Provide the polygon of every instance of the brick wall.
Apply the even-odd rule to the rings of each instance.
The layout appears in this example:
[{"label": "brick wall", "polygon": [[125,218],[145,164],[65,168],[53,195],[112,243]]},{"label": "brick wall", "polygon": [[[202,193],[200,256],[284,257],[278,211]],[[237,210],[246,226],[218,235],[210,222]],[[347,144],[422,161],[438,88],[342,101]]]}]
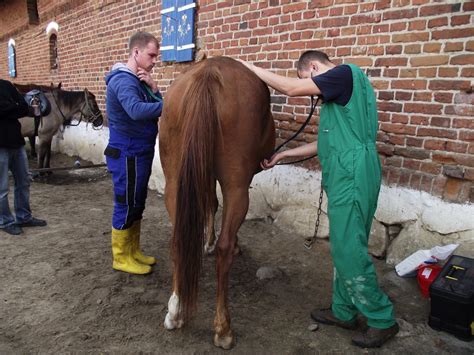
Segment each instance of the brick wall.
[{"label": "brick wall", "polygon": [[[368,74],[377,92],[380,124],[378,146],[384,166],[383,173],[386,183],[426,191],[449,201],[474,203],[474,94],[472,90],[474,71],[474,3],[462,1],[445,3],[421,0],[399,0],[372,2],[361,2],[346,0],[299,1],[279,0],[261,1],[248,0],[198,1],[197,44],[209,56],[226,55],[245,59],[283,75],[295,76],[294,65],[302,50],[319,49],[327,52],[337,63],[350,62],[360,65]],[[0,4],[0,46],[5,53],[0,58],[0,74],[4,79],[8,74],[6,50],[9,38],[14,38],[17,45],[17,83],[33,82],[45,84],[63,82],[64,87],[71,89],[87,87],[97,95],[102,110],[104,106],[104,76],[114,63],[127,59],[127,38],[138,29],[150,31],[160,37],[160,1],[89,1],[81,0],[43,1],[38,2],[40,25],[28,25],[24,1],[8,1]],[[308,98],[289,98],[273,93],[272,108],[277,124],[278,136],[283,139],[292,134],[306,117],[309,110]],[[49,70],[48,40],[44,30],[52,19],[60,26],[58,36],[59,70]],[[168,63],[155,69],[155,76],[163,92],[186,64],[177,65]],[[305,129],[300,141],[312,142],[316,139],[317,126],[313,124]]]}]

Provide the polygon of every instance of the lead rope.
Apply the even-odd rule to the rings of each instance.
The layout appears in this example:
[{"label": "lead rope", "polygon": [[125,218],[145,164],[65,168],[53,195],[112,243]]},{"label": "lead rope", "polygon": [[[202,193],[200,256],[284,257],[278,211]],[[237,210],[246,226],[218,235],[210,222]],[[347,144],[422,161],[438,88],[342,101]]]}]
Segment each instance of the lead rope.
[{"label": "lead rope", "polygon": [[317,237],[317,233],[319,228],[320,222],[320,216],[322,211],[323,191],[322,180],[321,182],[321,187],[319,199],[319,204],[317,214],[317,218],[315,228],[314,235],[305,239],[304,245],[307,250],[311,249]]}]

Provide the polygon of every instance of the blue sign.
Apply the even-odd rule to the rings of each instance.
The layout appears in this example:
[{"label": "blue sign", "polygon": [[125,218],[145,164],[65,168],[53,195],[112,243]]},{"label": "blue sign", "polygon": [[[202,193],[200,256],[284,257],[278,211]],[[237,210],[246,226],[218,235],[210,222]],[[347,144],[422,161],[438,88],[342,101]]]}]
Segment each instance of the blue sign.
[{"label": "blue sign", "polygon": [[162,54],[162,61],[172,61],[183,62],[193,60],[194,48],[195,48],[194,39],[194,14],[196,3],[192,0],[163,0],[163,7],[161,12],[162,16],[162,42],[160,50]]}]

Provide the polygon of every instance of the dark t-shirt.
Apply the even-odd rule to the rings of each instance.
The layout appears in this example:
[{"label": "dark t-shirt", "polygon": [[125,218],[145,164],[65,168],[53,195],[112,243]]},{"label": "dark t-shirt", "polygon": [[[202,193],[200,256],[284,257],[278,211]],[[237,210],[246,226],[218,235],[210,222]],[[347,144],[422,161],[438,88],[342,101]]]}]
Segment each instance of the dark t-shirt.
[{"label": "dark t-shirt", "polygon": [[353,80],[351,68],[347,65],[343,64],[335,67],[322,74],[312,77],[312,79],[321,91],[324,102],[334,102],[340,105],[345,106],[349,101],[352,95],[353,87]]}]

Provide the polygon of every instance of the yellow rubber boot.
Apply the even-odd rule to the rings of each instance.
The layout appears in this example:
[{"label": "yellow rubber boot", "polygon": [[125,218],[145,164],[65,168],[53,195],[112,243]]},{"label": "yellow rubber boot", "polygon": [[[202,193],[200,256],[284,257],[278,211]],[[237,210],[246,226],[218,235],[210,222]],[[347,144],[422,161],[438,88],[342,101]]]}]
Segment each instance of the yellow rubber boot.
[{"label": "yellow rubber boot", "polygon": [[147,256],[143,255],[140,249],[140,240],[141,224],[141,220],[136,220],[133,224],[131,228],[132,232],[132,257],[140,263],[147,265],[154,265],[156,262],[156,258],[155,258],[151,256]]},{"label": "yellow rubber boot", "polygon": [[113,264],[113,269],[133,274],[147,274],[151,272],[151,267],[138,262],[133,258],[131,253],[132,249],[132,228],[127,229],[123,230],[118,230],[112,227],[112,242]]}]

